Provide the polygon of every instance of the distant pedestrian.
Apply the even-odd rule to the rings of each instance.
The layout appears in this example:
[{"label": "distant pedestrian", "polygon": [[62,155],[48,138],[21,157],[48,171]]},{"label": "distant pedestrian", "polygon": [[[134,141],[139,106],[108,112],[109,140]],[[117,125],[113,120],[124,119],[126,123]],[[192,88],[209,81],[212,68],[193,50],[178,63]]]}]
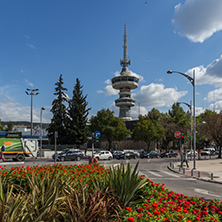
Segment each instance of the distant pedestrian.
[{"label": "distant pedestrian", "polygon": [[185,150],[184,150],[182,154],[181,168],[182,166],[183,168],[183,164],[185,161],[187,168],[189,167],[187,158],[187,154]]}]

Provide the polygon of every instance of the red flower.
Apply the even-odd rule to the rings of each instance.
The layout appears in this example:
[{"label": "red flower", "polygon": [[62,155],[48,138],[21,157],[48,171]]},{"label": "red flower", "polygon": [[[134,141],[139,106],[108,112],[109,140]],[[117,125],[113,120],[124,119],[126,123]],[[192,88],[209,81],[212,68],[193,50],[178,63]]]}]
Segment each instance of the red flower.
[{"label": "red flower", "polygon": [[155,210],[153,213],[153,214],[158,216],[159,214],[160,216],[160,211]]},{"label": "red flower", "polygon": [[128,221],[130,222],[134,222],[136,220],[132,217],[128,217]]},{"label": "red flower", "polygon": [[200,213],[205,216],[206,215],[208,215],[208,212],[204,210]]},{"label": "red flower", "polygon": [[129,207],[124,208],[128,211],[131,211],[131,208]]}]

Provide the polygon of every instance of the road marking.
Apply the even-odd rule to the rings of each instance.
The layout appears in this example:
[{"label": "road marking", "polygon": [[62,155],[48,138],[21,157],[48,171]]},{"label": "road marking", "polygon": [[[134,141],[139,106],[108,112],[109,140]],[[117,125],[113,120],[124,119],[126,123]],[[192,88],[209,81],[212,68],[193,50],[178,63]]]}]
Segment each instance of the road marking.
[{"label": "road marking", "polygon": [[216,197],[221,197],[221,196],[214,194],[210,193],[209,191],[204,189],[194,188],[194,191],[198,193],[205,194],[203,195],[208,195]]},{"label": "road marking", "polygon": [[149,173],[155,176],[159,177],[163,177],[163,176],[155,172],[151,171],[146,171],[146,173],[148,173],[149,175]]},{"label": "road marking", "polygon": [[162,172],[171,176],[176,177],[180,177],[180,175],[173,173],[172,173],[165,171],[159,171]]},{"label": "road marking", "polygon": [[162,179],[167,180],[187,180],[185,181],[191,180],[189,181],[197,180],[193,178],[165,178],[161,177],[163,178],[157,177],[153,178],[155,177],[152,178],[151,176],[151,178],[148,176],[147,175],[148,179],[153,180],[164,180]]}]

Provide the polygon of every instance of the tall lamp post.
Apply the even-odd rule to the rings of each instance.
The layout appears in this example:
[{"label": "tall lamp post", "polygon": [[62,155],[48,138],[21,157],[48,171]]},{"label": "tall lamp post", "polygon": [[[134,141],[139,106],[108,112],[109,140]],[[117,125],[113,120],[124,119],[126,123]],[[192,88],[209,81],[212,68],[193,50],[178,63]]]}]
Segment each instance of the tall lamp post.
[{"label": "tall lamp post", "polygon": [[169,70],[168,69],[167,74],[171,74],[175,73],[180,74],[184,76],[190,81],[193,86],[193,116],[194,122],[193,126],[194,140],[194,156],[193,169],[196,169],[196,154],[195,156],[196,150],[196,130],[195,115],[195,70],[193,70],[193,77],[189,76],[188,75],[181,72]]},{"label": "tall lamp post", "polygon": [[190,126],[191,124],[190,128],[191,126],[190,131],[191,131],[190,136],[190,142],[191,156],[191,161],[192,159],[192,152],[193,154],[192,149],[192,99],[190,102],[190,104],[189,104],[185,102],[179,102],[180,105],[181,103],[187,105],[190,110]]},{"label": "tall lamp post", "polygon": [[45,107],[42,107],[40,113],[40,157],[42,157],[42,133],[43,135],[42,131],[43,133],[42,124],[42,111],[45,110]]},{"label": "tall lamp post", "polygon": [[32,112],[33,108],[33,95],[37,95],[40,93],[36,91],[39,91],[39,89],[31,89],[27,88],[26,90],[28,91],[25,91],[27,95],[31,95],[31,137],[32,139],[33,124],[33,114],[32,116],[33,110]]}]

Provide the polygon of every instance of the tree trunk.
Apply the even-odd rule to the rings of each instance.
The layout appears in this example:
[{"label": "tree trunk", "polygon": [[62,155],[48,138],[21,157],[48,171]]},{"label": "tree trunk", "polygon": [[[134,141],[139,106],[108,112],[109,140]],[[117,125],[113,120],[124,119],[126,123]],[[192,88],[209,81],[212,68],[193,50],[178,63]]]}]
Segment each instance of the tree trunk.
[{"label": "tree trunk", "polygon": [[150,142],[151,141],[147,142],[147,147],[148,145],[147,149],[148,147],[147,151],[150,151]]},{"label": "tree trunk", "polygon": [[112,141],[108,141],[109,145],[109,151],[111,151],[111,149]]}]

